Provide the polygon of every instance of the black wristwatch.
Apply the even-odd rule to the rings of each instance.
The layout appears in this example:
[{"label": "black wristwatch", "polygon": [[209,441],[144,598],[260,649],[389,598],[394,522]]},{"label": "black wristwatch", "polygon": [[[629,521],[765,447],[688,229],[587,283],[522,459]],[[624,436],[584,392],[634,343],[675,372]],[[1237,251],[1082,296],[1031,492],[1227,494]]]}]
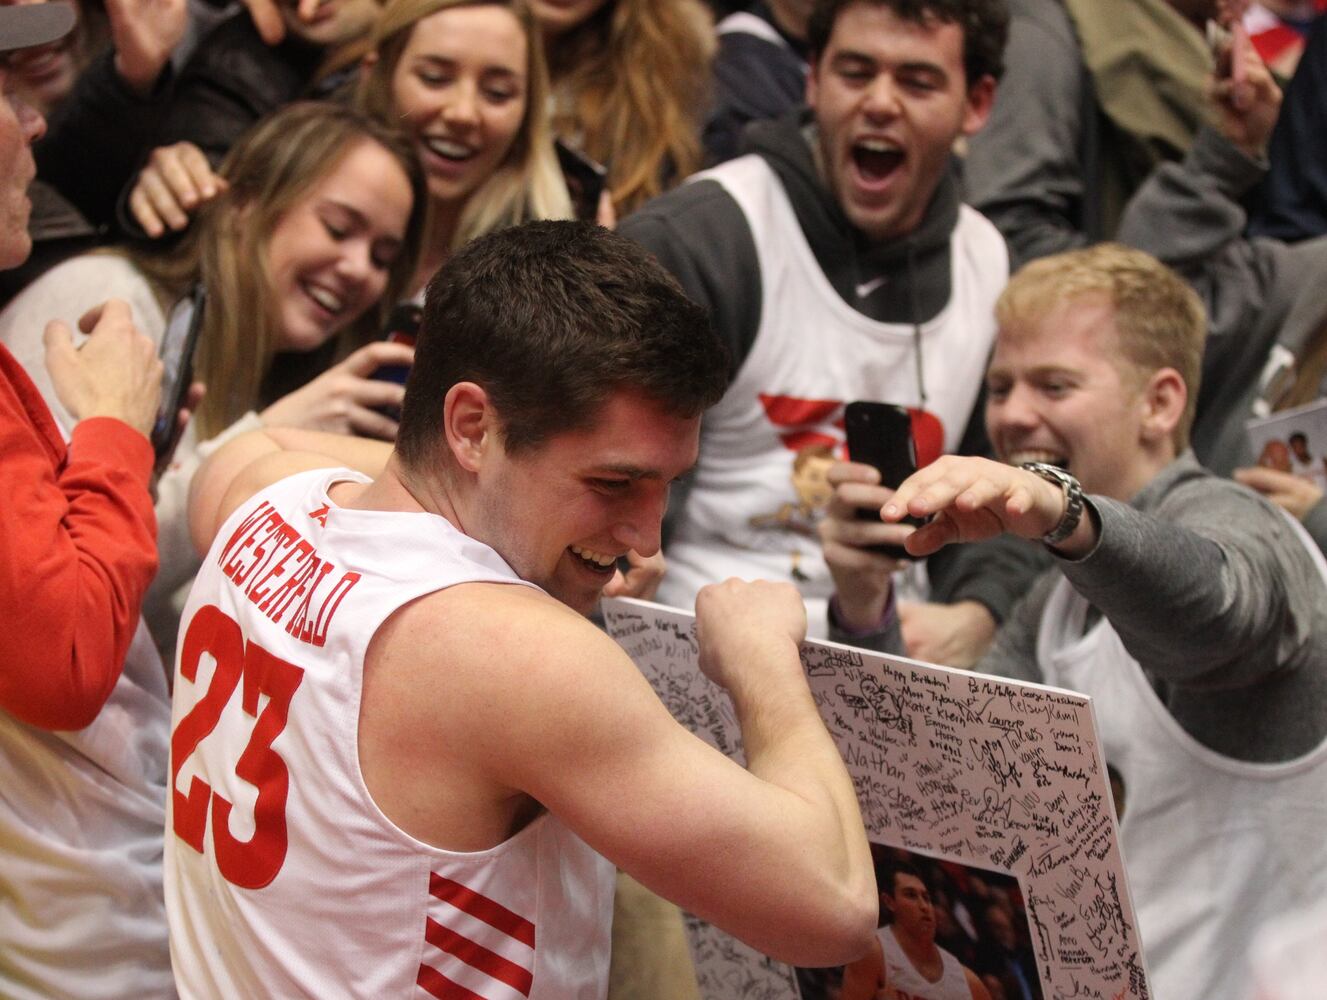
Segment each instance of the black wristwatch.
[{"label": "black wristwatch", "polygon": [[1065,510],[1060,520],[1054,528],[1042,536],[1043,543],[1052,546],[1059,544],[1071,536],[1079,525],[1085,509],[1084,495],[1078,480],[1062,468],[1047,463],[1030,461],[1022,464],[1021,468],[1032,473],[1061,488],[1065,499]]}]

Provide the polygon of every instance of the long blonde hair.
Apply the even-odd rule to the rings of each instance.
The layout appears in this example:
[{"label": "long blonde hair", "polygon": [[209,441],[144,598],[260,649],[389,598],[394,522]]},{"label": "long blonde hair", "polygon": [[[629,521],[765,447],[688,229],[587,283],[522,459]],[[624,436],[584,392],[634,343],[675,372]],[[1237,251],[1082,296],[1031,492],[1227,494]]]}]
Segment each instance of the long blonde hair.
[{"label": "long blonde hair", "polygon": [[547,115],[549,86],[540,32],[526,0],[387,0],[367,49],[378,57],[361,77],[356,90],[356,105],[381,120],[391,122],[399,117],[393,105],[392,78],[417,22],[440,11],[462,7],[494,6],[511,11],[523,28],[527,41],[527,85],[525,114],[505,161],[468,197],[448,250],[455,249],[479,235],[534,219],[568,219],[572,214],[570,199],[554,153],[551,127]]},{"label": "long blonde hair", "polygon": [[284,214],[335,168],[358,141],[372,140],[392,154],[410,181],[414,202],[402,250],[392,265],[383,299],[341,334],[336,348],[311,351],[305,375],[311,377],[333,352],[345,353],[380,334],[389,308],[404,294],[415,268],[423,221],[424,182],[417,156],[404,139],[368,116],[340,105],[317,102],[292,103],[260,122],[230,150],[220,169],[230,188],[204,207],[183,241],[169,252],[133,250],[127,254],[165,303],[183,297],[200,280],[209,295],[193,368],[209,389],[195,417],[200,439],[211,438],[244,413],[266,401],[280,338],[279,306],[269,275],[267,248],[273,231]]},{"label": "long blonde hair", "polygon": [[677,183],[701,167],[700,129],[709,98],[710,65],[716,46],[713,18],[699,0],[614,0],[556,40],[549,59],[559,103],[555,127],[560,135],[577,139],[586,153],[609,167],[612,196],[619,213],[625,215],[665,189],[666,182]]}]

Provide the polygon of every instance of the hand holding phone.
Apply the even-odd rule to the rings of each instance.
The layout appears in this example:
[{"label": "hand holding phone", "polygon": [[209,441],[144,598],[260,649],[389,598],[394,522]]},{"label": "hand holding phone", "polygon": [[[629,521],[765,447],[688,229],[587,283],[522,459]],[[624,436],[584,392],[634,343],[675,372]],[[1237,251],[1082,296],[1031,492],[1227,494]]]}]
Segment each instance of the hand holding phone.
[{"label": "hand holding phone", "polygon": [[[845,427],[849,456],[852,461],[873,466],[879,472],[881,485],[894,489],[917,470],[918,464],[911,412],[905,407],[877,402],[858,401],[848,403],[845,409]],[[895,559],[912,558],[903,546],[886,544],[871,547],[871,551],[876,551]],[[880,520],[879,508],[858,508],[857,519]],[[902,523],[919,527],[923,523],[919,518],[908,517]]]},{"label": "hand holding phone", "polygon": [[[422,307],[412,302],[405,302],[394,307],[389,315],[384,340],[390,343],[397,343],[414,348],[422,318]],[[369,377],[373,379],[390,382],[404,386],[410,370],[410,365],[392,364],[379,366]],[[400,407],[394,406],[377,407],[379,412],[395,421],[400,420]]]}]

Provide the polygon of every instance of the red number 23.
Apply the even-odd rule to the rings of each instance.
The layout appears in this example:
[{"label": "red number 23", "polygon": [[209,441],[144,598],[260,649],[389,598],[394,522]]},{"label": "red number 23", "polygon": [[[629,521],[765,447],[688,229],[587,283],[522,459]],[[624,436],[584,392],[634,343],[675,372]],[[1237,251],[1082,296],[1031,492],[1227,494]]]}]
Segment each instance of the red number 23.
[{"label": "red number 23", "polygon": [[[237,623],[214,605],[205,605],[196,612],[185,635],[180,666],[181,676],[194,682],[203,652],[215,659],[215,670],[206,692],[176,727],[171,739],[173,822],[174,833],[202,854],[210,804],[215,857],[220,872],[231,884],[257,890],[269,884],[281,869],[287,850],[286,804],[290,776],[285,762],[271,745],[287,724],[290,703],[303,678],[303,669],[278,658],[253,642],[246,642]],[[232,803],[195,774],[186,795],[177,788],[180,767],[218,723],[223,710],[242,680],[242,710],[256,719],[249,742],[235,765],[235,775],[258,789],[254,809],[254,833],[248,841],[235,840],[228,827]],[[258,714],[259,694],[268,696],[267,706]]]}]

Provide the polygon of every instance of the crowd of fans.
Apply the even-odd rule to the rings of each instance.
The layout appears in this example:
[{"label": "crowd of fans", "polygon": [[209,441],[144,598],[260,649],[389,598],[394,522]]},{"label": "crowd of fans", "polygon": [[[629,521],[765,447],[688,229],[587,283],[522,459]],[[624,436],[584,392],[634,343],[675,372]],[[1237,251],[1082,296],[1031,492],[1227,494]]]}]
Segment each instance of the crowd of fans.
[{"label": "crowd of fans", "polygon": [[[0,761],[0,994],[15,998],[173,996],[161,863],[171,733],[170,687],[184,602],[209,541],[191,520],[207,458],[248,431],[313,431],[393,443],[415,331],[400,326],[440,268],[476,239],[537,220],[570,220],[587,176],[598,179],[591,219],[646,247],[701,307],[730,355],[727,394],[706,414],[696,468],[674,485],[662,550],[625,553],[619,591],[690,607],[702,587],[733,575],[791,581],[805,598],[811,633],[943,664],[1074,686],[1098,683],[1054,659],[1104,621],[1119,635],[1109,653],[1140,671],[1139,704],[1158,707],[1157,753],[1190,753],[1173,799],[1235,774],[1229,801],[1306,836],[1317,831],[1311,783],[1327,777],[1327,509],[1322,482],[1252,453],[1245,421],[1319,400],[1327,389],[1327,4],[1315,0],[478,0],[251,0],[48,0],[44,18],[0,22],[6,104],[0,119],[0,183],[30,191],[2,213],[0,473],[11,500],[0,528]],[[1252,996],[1251,973],[1234,943],[1279,912],[1306,905],[1327,877],[1324,850],[1287,835],[1273,848],[1209,807],[1167,802],[1143,764],[1125,775],[1124,839],[1158,996]],[[1015,893],[931,861],[917,867],[951,951],[986,978],[987,996],[1040,996]],[[695,996],[676,912],[624,880],[612,980],[614,996]],[[843,405],[856,399],[898,404],[929,423],[939,472],[875,516],[896,494],[844,453]],[[148,454],[160,368],[149,356],[180,316],[199,328],[172,452]],[[1207,830],[1184,849],[1215,874],[1183,893],[1156,883],[1174,855],[1130,854],[1130,829],[1174,807],[1173,822]],[[1260,896],[1228,881],[1257,880],[1257,851],[1295,855],[1301,867]],[[1105,712],[1104,745],[1128,755],[1129,714]],[[903,514],[939,515],[898,555]],[[1130,442],[1106,435],[1142,413]]]}]

